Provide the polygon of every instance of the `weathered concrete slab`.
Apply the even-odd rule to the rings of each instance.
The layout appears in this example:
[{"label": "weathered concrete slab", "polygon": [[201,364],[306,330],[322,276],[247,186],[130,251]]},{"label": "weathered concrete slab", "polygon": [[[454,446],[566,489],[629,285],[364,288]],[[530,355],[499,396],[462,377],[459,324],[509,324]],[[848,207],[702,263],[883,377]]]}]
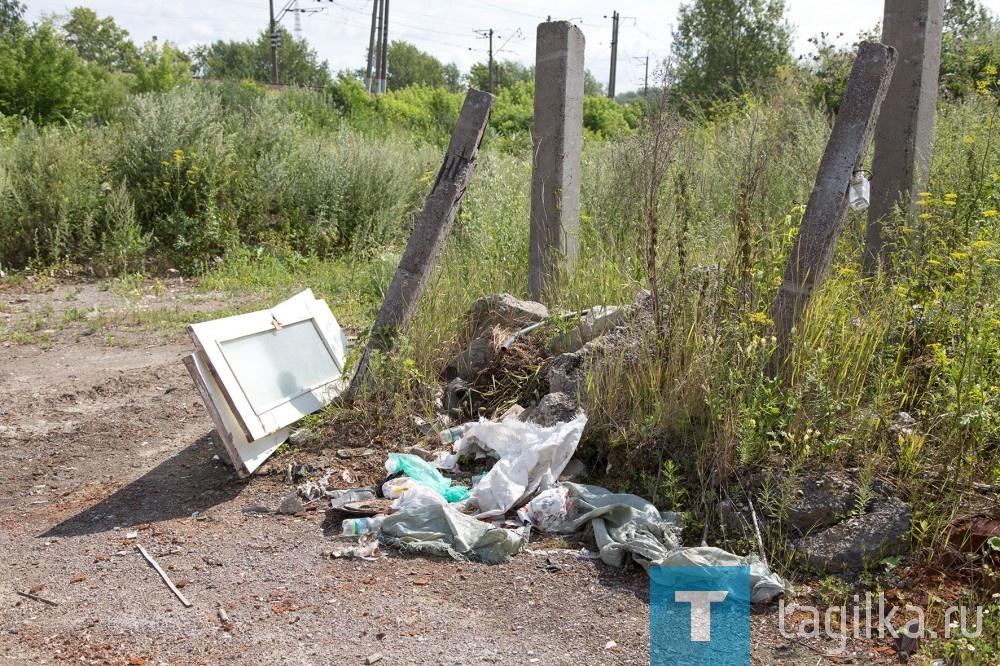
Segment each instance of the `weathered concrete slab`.
[{"label": "weathered concrete slab", "polygon": [[866,234],[864,272],[870,276],[880,264],[888,265],[895,244],[891,238],[884,238],[884,222],[898,211],[909,213],[917,194],[925,188],[929,173],[941,54],[944,0],[885,0],[882,42],[898,50],[898,58],[891,84],[876,127],[871,203]]},{"label": "weathered concrete slab", "polygon": [[400,331],[409,325],[448,235],[453,227],[456,214],[475,168],[480,144],[495,100],[495,96],[470,88],[433,188],[419,215],[393,280],[386,294],[372,329],[369,340],[347,394],[354,395],[367,384],[371,352],[390,350]]},{"label": "weathered concrete slab", "polygon": [[881,44],[863,42],[860,46],[830,138],[822,158],[819,170],[801,225],[786,266],[782,284],[771,310],[779,345],[772,360],[772,371],[780,371],[790,350],[790,337],[810,299],[814,288],[823,281],[831,267],[835,249],[844,226],[850,181],[867,153],[882,103],[887,93],[897,57],[894,49]]},{"label": "weathered concrete slab", "polygon": [[568,21],[540,23],[537,30],[533,150],[529,278],[529,291],[535,300],[544,301],[546,293],[561,271],[570,271],[577,255],[579,224],[583,113],[584,52],[585,40],[579,28]]}]

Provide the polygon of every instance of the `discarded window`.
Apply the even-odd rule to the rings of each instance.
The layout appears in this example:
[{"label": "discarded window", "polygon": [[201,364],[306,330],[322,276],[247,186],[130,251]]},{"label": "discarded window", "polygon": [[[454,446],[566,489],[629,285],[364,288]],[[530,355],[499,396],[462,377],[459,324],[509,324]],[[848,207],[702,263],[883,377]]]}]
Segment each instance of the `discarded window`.
[{"label": "discarded window", "polygon": [[198,351],[183,359],[209,411],[227,453],[241,477],[249,475],[288,437],[288,425],[326,405],[345,388],[344,367],[347,339],[324,301],[316,299],[309,289],[270,309],[193,325],[188,328]]}]

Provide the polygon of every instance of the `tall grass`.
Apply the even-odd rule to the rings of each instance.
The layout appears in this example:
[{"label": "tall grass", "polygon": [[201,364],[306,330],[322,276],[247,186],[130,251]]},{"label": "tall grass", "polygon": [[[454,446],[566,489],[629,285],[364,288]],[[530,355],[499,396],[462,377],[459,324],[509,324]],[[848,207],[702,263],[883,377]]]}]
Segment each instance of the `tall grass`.
[{"label": "tall grass", "polygon": [[0,182],[0,261],[9,266],[66,262],[103,266],[107,271],[131,266],[142,253],[188,272],[198,272],[235,247],[263,244],[303,255],[327,256],[382,247],[402,234],[427,188],[425,174],[436,160],[436,151],[407,137],[370,140],[347,128],[330,130],[332,122],[304,123],[301,114],[309,109],[300,90],[277,96],[243,84],[204,84],[134,97],[108,125],[36,128],[29,123],[0,145],[0,167],[6,175]]}]

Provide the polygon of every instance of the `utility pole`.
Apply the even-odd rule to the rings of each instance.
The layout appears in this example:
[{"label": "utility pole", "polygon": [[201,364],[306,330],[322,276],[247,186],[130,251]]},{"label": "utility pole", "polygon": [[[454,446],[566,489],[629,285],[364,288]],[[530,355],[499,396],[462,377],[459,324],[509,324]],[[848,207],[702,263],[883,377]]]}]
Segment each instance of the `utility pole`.
[{"label": "utility pole", "polygon": [[619,15],[617,11],[614,11],[612,17],[613,23],[611,49],[611,57],[610,72],[608,88],[608,98],[614,100],[615,96],[616,75],[619,25]]},{"label": "utility pole", "polygon": [[[494,29],[489,29],[477,30],[476,32],[480,37],[489,39],[488,60],[488,68],[487,89],[490,94],[494,94],[495,83],[494,68],[494,54],[493,45]],[[497,39],[502,38],[498,34]]]},{"label": "utility pole", "polygon": [[271,83],[275,85],[278,83],[278,72],[277,49],[278,48],[277,39],[276,24],[274,12],[274,0],[269,0],[270,14],[270,29],[271,59]]},{"label": "utility pole", "polygon": [[489,61],[488,65],[489,71],[489,81],[488,92],[493,95],[494,91],[494,72],[493,49],[493,39],[494,31],[491,27],[489,30]]},{"label": "utility pole", "polygon": [[389,46],[388,35],[389,11],[389,0],[384,0],[384,12],[382,26],[382,41],[381,64],[381,74],[379,82],[379,92],[384,94],[387,90],[388,66],[388,57],[387,55]]},{"label": "utility pole", "polygon": [[380,0],[373,0],[373,6],[371,26],[370,37],[365,78],[365,89],[367,93],[372,93],[372,81],[373,65],[375,54],[375,42],[377,26],[377,17]]},{"label": "utility pole", "polygon": [[643,97],[648,100],[648,80],[649,56],[648,51],[645,60],[644,88]]}]

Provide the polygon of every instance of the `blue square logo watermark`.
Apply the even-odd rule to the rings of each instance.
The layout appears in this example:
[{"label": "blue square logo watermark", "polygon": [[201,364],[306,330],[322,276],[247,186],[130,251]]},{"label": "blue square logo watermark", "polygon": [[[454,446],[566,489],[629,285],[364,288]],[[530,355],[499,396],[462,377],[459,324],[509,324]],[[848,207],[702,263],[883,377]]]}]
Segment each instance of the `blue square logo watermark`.
[{"label": "blue square logo watermark", "polygon": [[696,665],[717,666],[750,666],[750,601],[751,591],[749,567],[726,567],[652,566],[650,570],[650,666]]}]

